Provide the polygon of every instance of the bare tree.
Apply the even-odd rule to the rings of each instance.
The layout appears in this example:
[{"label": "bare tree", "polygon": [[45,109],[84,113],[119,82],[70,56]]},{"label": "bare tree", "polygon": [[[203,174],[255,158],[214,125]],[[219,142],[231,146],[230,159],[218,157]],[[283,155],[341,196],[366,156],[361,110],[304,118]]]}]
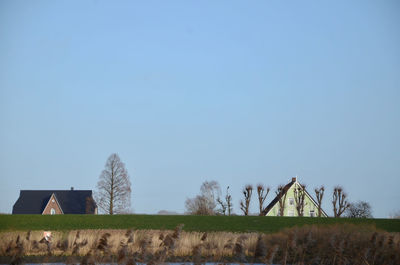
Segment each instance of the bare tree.
[{"label": "bare tree", "polygon": [[305,200],[305,185],[299,185],[294,188],[294,196],[296,207],[296,209],[298,216],[304,216],[304,206],[306,205]]},{"label": "bare tree", "polygon": [[265,216],[266,214],[266,206],[264,209],[264,205],[266,198],[270,191],[270,187],[265,188],[262,184],[258,184],[260,185],[257,185],[257,190],[259,205],[259,216]]},{"label": "bare tree", "polygon": [[360,202],[350,204],[350,206],[346,211],[346,216],[352,218],[372,218],[372,211],[371,207],[369,203],[364,201],[358,201]]},{"label": "bare tree", "polygon": [[321,217],[322,215],[322,201],[324,194],[325,189],[324,186],[322,186],[318,188],[314,188],[316,189],[314,190],[316,195],[318,207],[318,217]]},{"label": "bare tree", "polygon": [[339,186],[334,187],[332,203],[333,205],[334,217],[340,217],[346,210],[346,209],[350,207],[350,203],[347,200],[347,195],[343,190],[343,188]]},{"label": "bare tree", "polygon": [[213,215],[215,214],[214,209],[211,209],[208,201],[206,197],[201,195],[198,195],[194,198],[190,198],[185,201],[186,214],[187,213],[193,215]]},{"label": "bare tree", "polygon": [[219,209],[219,212],[224,215],[228,214],[228,216],[230,216],[232,211],[232,198],[230,194],[229,193],[229,185],[227,188],[225,199],[225,201],[223,201],[219,196],[216,201],[220,205],[221,209]]},{"label": "bare tree", "polygon": [[100,176],[97,185],[97,192],[95,196],[98,206],[104,213],[109,214],[116,214],[120,213],[127,212],[130,207],[131,193],[131,184],[129,178],[129,176],[124,164],[120,159],[118,155],[114,153],[110,155],[106,162],[105,167]]},{"label": "bare tree", "polygon": [[284,216],[284,212],[285,208],[286,200],[287,193],[284,186],[280,184],[275,192],[279,199],[278,201],[279,203],[279,216]]},{"label": "bare tree", "polygon": [[226,203],[227,207],[228,215],[229,217],[232,213],[233,208],[232,197],[229,193],[229,187],[228,185],[227,190],[225,198]]},{"label": "bare tree", "polygon": [[201,193],[201,195],[205,197],[207,201],[208,205],[209,208],[213,210],[215,209],[216,205],[216,198],[218,198],[221,193],[220,185],[215,181],[204,181],[200,189]]},{"label": "bare tree", "polygon": [[205,181],[202,185],[200,189],[201,194],[193,198],[188,198],[185,202],[186,213],[190,214],[199,215],[214,215],[216,212],[217,199],[221,193],[219,184],[215,181]]},{"label": "bare tree", "polygon": [[244,197],[244,201],[240,201],[240,208],[243,212],[245,216],[249,215],[249,210],[252,193],[253,189],[252,185],[248,185],[244,188],[243,193]]},{"label": "bare tree", "polygon": [[218,211],[219,213],[223,215],[226,215],[227,206],[225,202],[219,197],[218,197],[216,201],[217,201],[217,202],[220,206],[222,208],[218,209]]}]

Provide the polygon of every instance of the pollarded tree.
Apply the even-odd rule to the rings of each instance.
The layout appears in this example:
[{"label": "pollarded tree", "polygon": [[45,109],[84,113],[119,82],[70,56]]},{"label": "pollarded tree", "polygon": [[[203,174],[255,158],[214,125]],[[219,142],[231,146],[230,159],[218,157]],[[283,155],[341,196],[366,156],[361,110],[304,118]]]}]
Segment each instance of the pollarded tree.
[{"label": "pollarded tree", "polygon": [[321,217],[322,215],[322,201],[325,189],[324,186],[319,187],[321,188],[315,188],[315,190],[314,190],[316,195],[318,206],[318,217]]},{"label": "pollarded tree", "polygon": [[130,207],[131,193],[131,184],[129,178],[129,176],[124,164],[120,159],[118,155],[114,153],[115,154],[110,155],[106,162],[105,167],[100,176],[97,185],[97,192],[95,196],[99,209],[103,212],[107,214],[115,214],[128,212]]},{"label": "pollarded tree", "polygon": [[266,198],[270,191],[270,188],[268,187],[265,188],[262,184],[258,184],[260,185],[257,185],[257,192],[259,203],[259,216],[265,216],[266,214],[266,206],[264,209],[264,205]]},{"label": "pollarded tree", "polygon": [[305,196],[306,194],[305,189],[305,185],[298,185],[294,190],[294,197],[296,205],[296,209],[298,216],[302,217],[304,214],[304,206],[306,205],[305,200]]},{"label": "pollarded tree", "polygon": [[287,191],[286,193],[285,186],[281,185],[280,184],[275,192],[278,197],[279,209],[279,216],[284,216],[285,209],[286,203]]},{"label": "pollarded tree", "polygon": [[249,215],[249,210],[250,204],[253,188],[253,186],[251,185],[247,185],[242,192],[243,192],[244,197],[244,201],[240,201],[240,208],[244,214],[245,216]]},{"label": "pollarded tree", "polygon": [[334,189],[332,203],[333,205],[334,217],[339,217],[350,207],[350,203],[347,200],[347,194],[344,192],[342,187],[338,186],[337,185]]}]

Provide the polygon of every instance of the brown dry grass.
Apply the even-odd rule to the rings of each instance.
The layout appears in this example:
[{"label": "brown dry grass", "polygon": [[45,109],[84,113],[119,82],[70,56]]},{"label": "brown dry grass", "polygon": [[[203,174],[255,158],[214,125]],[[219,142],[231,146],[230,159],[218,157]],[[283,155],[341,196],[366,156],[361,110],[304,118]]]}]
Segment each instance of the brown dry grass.
[{"label": "brown dry grass", "polygon": [[212,232],[214,233],[184,232],[178,228],[174,231],[146,230],[86,230],[62,232],[53,231],[51,243],[47,245],[43,238],[43,231],[26,232],[22,231],[0,233],[0,256],[9,256],[16,264],[23,256],[81,256],[84,262],[88,262],[92,259],[101,260],[105,258],[120,263],[134,264],[134,262],[142,261],[155,263],[178,257],[196,262],[211,261],[222,261],[255,262],[289,264],[400,264],[400,234],[380,231],[370,226],[340,225],[332,226],[306,226],[287,229],[275,234]]},{"label": "brown dry grass", "polygon": [[[102,235],[109,233],[108,243],[110,252],[116,254],[122,242],[126,244],[128,239],[125,235],[127,230],[74,230],[67,232],[52,232],[52,255],[72,255],[74,247],[74,242],[81,243],[86,240],[88,242],[83,246],[79,247],[78,255],[84,255],[92,249],[96,248],[99,241]],[[202,242],[201,239],[204,233],[194,232],[182,232],[181,237],[177,240],[174,252],[175,256],[191,256],[193,248],[202,243],[205,250],[204,255],[212,255],[221,254],[225,256],[231,255],[232,251],[226,246],[229,242],[235,242],[240,237],[246,236],[246,240],[242,241],[246,250],[253,249],[257,240],[257,234],[244,234],[221,232],[209,233],[206,239]],[[24,248],[25,255],[47,255],[47,245],[44,243],[39,243],[43,237],[43,231],[31,231],[30,241],[26,239],[27,232],[17,231],[15,232],[4,232],[0,233],[0,256],[7,256],[6,250],[9,245],[16,247],[15,241],[19,235]],[[149,253],[153,254],[158,251],[162,242],[160,235],[166,236],[174,231],[148,230],[138,230],[133,232],[133,243],[128,245],[128,250],[133,253],[141,251],[144,243],[146,243],[146,249]],[[62,243],[67,241],[67,249],[64,251],[56,246]],[[34,248],[35,242],[38,242],[38,248]],[[79,231],[79,238],[75,237]],[[251,254],[247,250],[246,255]]]}]

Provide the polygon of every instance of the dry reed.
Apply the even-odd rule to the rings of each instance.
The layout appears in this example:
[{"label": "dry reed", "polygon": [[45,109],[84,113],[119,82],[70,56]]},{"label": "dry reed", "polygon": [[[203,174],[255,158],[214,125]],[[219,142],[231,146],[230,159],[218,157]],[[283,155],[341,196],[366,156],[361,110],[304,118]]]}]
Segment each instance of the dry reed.
[{"label": "dry reed", "polygon": [[92,264],[100,262],[112,262],[120,264],[135,264],[139,262],[145,262],[149,264],[161,263],[170,260],[191,261],[198,264],[208,261],[222,262],[226,261],[245,262],[261,262],[267,264],[277,263],[282,264],[362,264],[367,265],[385,264],[389,265],[400,264],[400,235],[396,233],[391,233],[380,231],[370,226],[340,225],[331,226],[307,226],[290,228],[274,234],[215,232],[203,233],[182,231],[182,226],[178,226],[174,231],[144,230],[86,230],[62,232],[58,231],[53,232],[51,243],[45,240],[41,231],[15,232],[0,232],[0,256],[10,257],[10,262],[14,264],[21,263],[25,256],[80,256],[82,264]]}]

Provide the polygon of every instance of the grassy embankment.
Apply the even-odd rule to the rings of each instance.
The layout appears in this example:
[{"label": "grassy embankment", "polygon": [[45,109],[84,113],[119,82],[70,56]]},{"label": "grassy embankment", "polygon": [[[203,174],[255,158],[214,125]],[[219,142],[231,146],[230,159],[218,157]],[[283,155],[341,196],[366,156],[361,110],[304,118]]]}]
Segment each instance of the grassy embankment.
[{"label": "grassy embankment", "polygon": [[244,232],[251,232],[272,233],[280,231],[285,228],[306,225],[325,225],[342,224],[371,225],[379,229],[389,232],[400,232],[400,220],[396,219],[362,219],[330,218],[270,217],[246,216],[172,216],[146,215],[116,215],[112,216],[102,215],[57,215],[53,216],[35,215],[0,215],[0,231],[17,231],[40,230],[65,230],[100,229],[131,229],[140,230],[144,229],[149,230],[173,230],[178,224],[184,224],[184,231],[210,232],[215,231]]}]

